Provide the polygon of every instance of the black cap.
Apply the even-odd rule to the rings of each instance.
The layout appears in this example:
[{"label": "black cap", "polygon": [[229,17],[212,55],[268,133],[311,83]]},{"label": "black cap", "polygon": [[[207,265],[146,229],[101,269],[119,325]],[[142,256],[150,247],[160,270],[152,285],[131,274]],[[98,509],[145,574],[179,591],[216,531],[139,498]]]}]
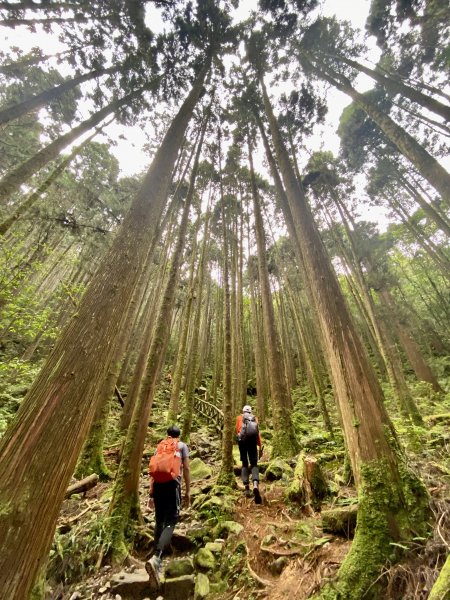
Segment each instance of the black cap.
[{"label": "black cap", "polygon": [[175,425],[170,425],[167,430],[167,434],[169,437],[176,438],[180,437],[180,429]]}]

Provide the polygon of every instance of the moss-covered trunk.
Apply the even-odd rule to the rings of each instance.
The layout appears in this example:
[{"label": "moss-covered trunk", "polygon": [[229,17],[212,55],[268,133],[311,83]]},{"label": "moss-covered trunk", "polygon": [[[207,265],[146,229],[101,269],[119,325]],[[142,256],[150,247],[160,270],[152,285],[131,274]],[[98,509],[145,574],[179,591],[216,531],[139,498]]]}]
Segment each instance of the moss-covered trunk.
[{"label": "moss-covered trunk", "polygon": [[29,593],[50,548],[61,503],[96,409],[91,397],[98,380],[104,378],[117,340],[124,323],[124,316],[135,286],[143,269],[149,243],[165,203],[173,166],[185,130],[202,89],[204,77],[209,67],[209,63],[200,72],[192,89],[169,128],[126,218],[111,247],[79,305],[77,313],[58,339],[52,352],[23,402],[15,420],[2,439],[0,446],[0,536],[2,543],[0,558],[0,588],[7,600],[23,600]]},{"label": "moss-covered trunk", "polygon": [[329,258],[326,252],[311,213],[302,188],[295,176],[263,82],[260,78],[264,104],[293,219],[297,231],[306,270],[307,282],[311,289],[323,337],[350,460],[360,499],[357,533],[352,547],[339,572],[337,585],[324,591],[323,598],[362,598],[364,593],[376,593],[372,586],[386,560],[393,556],[391,543],[411,537],[414,532],[426,530],[429,511],[427,493],[419,477],[410,471],[390,420],[384,407],[382,392],[357,334]]},{"label": "moss-covered trunk", "polygon": [[189,220],[189,214],[195,190],[195,183],[206,124],[206,118],[197,148],[196,157],[183,210],[176,243],[163,295],[156,319],[146,365],[146,370],[123,445],[121,459],[113,489],[113,493],[109,510],[108,542],[110,546],[110,555],[113,561],[121,561],[127,553],[127,540],[131,523],[140,516],[139,497],[139,480],[142,456],[154,396],[164,362],[170,335],[170,329],[180,266],[183,254]]}]

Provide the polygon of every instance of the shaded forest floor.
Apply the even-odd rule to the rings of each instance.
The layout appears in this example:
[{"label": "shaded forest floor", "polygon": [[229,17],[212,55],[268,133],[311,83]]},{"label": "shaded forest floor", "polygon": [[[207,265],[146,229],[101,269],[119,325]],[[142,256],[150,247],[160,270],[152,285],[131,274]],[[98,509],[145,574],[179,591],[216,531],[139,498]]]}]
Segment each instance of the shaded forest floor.
[{"label": "shaded forest floor", "polygon": [[[196,571],[208,575],[210,593],[207,597],[228,600],[260,599],[279,600],[286,598],[306,599],[319,590],[326,580],[333,577],[351,545],[351,536],[323,531],[322,512],[331,508],[356,506],[356,491],[345,478],[342,440],[325,436],[318,414],[315,422],[300,415],[296,415],[298,429],[303,430],[302,444],[305,451],[320,461],[330,486],[330,495],[318,510],[302,508],[284,498],[291,480],[293,463],[286,465],[279,479],[268,481],[261,476],[262,506],[255,505],[252,498],[245,498],[238,475],[235,490],[218,486],[215,481],[220,465],[220,442],[214,430],[197,421],[190,441],[191,457],[210,467],[210,474],[192,482],[192,507],[183,512],[174,537],[172,554],[164,559],[165,569],[180,558],[191,557]],[[152,552],[152,514],[145,509],[148,494],[147,457],[142,461],[141,500],[144,523],[136,529],[134,549],[124,565],[116,568],[106,563],[103,543],[105,522],[112,484],[102,482],[84,495],[75,496],[64,502],[49,562],[47,600],[154,598],[183,598],[183,592],[146,591],[127,594],[117,592],[117,573],[139,574]],[[434,517],[433,532],[428,540],[418,538],[404,545],[404,559],[397,565],[387,564],[380,578],[376,597],[382,600],[425,600],[449,550],[450,538],[450,419],[449,408],[439,401],[439,413],[432,414],[436,407],[425,399],[421,408],[426,416],[426,428],[406,426],[399,420],[396,424],[414,469],[419,470],[429,490]],[[212,567],[202,567],[197,564],[197,550],[216,540],[224,540]],[[116,442],[104,452],[112,472],[116,469],[119,447]],[[154,432],[150,433],[149,446],[153,446],[165,425],[154,423]],[[270,430],[263,432],[267,449],[270,453]],[[265,455],[261,464],[263,473],[268,467]],[[238,526],[233,531],[227,526],[231,522]]]}]

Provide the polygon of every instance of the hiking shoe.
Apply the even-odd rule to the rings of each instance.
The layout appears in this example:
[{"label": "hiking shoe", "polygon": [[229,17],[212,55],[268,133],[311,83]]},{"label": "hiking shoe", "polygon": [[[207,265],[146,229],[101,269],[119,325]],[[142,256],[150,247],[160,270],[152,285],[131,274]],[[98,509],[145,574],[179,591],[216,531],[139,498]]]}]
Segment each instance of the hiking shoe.
[{"label": "hiking shoe", "polygon": [[256,505],[257,504],[262,504],[262,498],[260,494],[259,490],[257,486],[254,486],[253,492]]},{"label": "hiking shoe", "polygon": [[245,497],[247,498],[251,498],[252,496],[252,494],[250,490],[250,486],[246,485],[244,491]]},{"label": "hiking shoe", "polygon": [[149,576],[150,580],[154,582],[158,588],[160,585],[160,573],[162,561],[158,556],[154,555],[150,560],[145,563],[145,568]]}]

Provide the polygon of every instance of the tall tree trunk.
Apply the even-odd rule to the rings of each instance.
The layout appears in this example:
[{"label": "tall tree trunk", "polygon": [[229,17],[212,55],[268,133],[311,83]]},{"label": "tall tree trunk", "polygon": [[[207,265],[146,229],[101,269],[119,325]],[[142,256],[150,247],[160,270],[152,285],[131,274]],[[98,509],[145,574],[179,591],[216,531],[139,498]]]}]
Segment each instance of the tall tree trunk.
[{"label": "tall tree trunk", "polygon": [[123,106],[127,105],[131,100],[139,96],[143,91],[143,87],[120,99],[114,101],[68,132],[55,140],[42,149],[29,159],[14,169],[0,180],[0,200],[7,201],[14,192],[33,175],[37,173],[40,169],[56,158],[62,150],[83,134],[100,123],[103,119]]},{"label": "tall tree trunk", "polygon": [[331,74],[317,66],[315,70],[319,76],[352,98],[380,128],[387,137],[409,161],[413,164],[424,179],[441,194],[443,200],[450,202],[450,175],[435,158],[430,155],[415,139],[366,97],[354,89],[348,79],[335,73]]},{"label": "tall tree trunk", "polygon": [[96,409],[90,397],[99,378],[104,378],[135,286],[143,267],[149,244],[166,200],[173,167],[184,134],[203,87],[203,82],[210,65],[209,60],[197,77],[190,92],[170,126],[123,224],[81,302],[77,313],[55,344],[53,351],[23,402],[16,419],[2,439],[0,446],[0,504],[5,508],[0,514],[0,538],[3,546],[0,555],[0,588],[9,600],[23,600],[28,595],[49,551],[60,506]]},{"label": "tall tree trunk", "polygon": [[222,460],[218,480],[220,484],[236,487],[233,469],[233,454],[234,422],[231,374],[232,364],[231,301],[229,275],[229,262],[230,258],[229,243],[229,225],[225,205],[223,185],[221,155],[221,132],[220,127],[218,132],[219,144],[219,151],[220,201],[222,225],[223,249],[223,360],[223,398],[222,407],[224,422],[222,437]]},{"label": "tall tree trunk", "polygon": [[409,99],[427,109],[439,115],[446,121],[450,121],[450,107],[442,103],[430,96],[424,94],[418,90],[407,85],[401,81],[389,75],[384,75],[378,71],[367,67],[358,62],[339,55],[334,55],[339,61],[367,75],[382,85],[388,91],[394,94],[398,94]]},{"label": "tall tree trunk", "polygon": [[0,125],[7,123],[12,120],[20,117],[32,111],[43,107],[61,96],[68,91],[81,84],[92,79],[100,77],[106,74],[110,74],[118,71],[120,67],[114,67],[107,69],[100,69],[78,76],[50,89],[46,90],[10,107],[0,110]]},{"label": "tall tree trunk", "polygon": [[197,256],[196,248],[192,253],[187,298],[182,317],[181,330],[178,339],[179,339],[175,366],[173,372],[171,387],[171,395],[169,405],[167,420],[169,424],[174,422],[178,419],[179,407],[179,402],[183,373],[185,365],[187,350],[187,344],[189,328],[191,321],[192,310],[195,292],[195,268]]},{"label": "tall tree trunk", "polygon": [[391,422],[384,407],[382,392],[356,332],[333,269],[318,232],[303,191],[296,178],[278,127],[262,77],[260,77],[264,105],[286,191],[305,263],[307,280],[312,292],[323,336],[349,455],[359,494],[358,527],[351,549],[340,569],[335,593],[350,599],[362,597],[378,577],[380,569],[392,552],[391,542],[410,537],[413,531],[424,531],[429,510],[427,493],[419,478],[410,472]]},{"label": "tall tree trunk", "polygon": [[109,512],[110,521],[109,532],[110,551],[113,560],[121,560],[129,553],[126,544],[129,522],[138,518],[140,514],[139,497],[139,478],[141,470],[141,462],[153,399],[165,359],[168,344],[170,337],[170,329],[177,285],[189,221],[189,214],[195,190],[195,184],[202,145],[208,119],[205,117],[190,179],[189,187],[185,201],[176,244],[174,250],[166,284],[156,319],[147,360],[146,371],[123,446],[121,459],[114,486]]},{"label": "tall tree trunk", "polygon": [[[386,367],[390,382],[398,401],[400,411],[417,425],[423,425],[423,420],[418,409],[407,383],[403,369],[401,358],[394,339],[385,323],[376,313],[375,305],[359,262],[355,233],[350,228],[349,223],[351,219],[349,211],[334,190],[329,190],[340,215],[350,246],[350,257],[341,238],[336,240],[350,269],[354,275],[358,290],[364,305],[365,311],[368,317]],[[367,253],[366,259],[371,271],[376,271],[371,258]]]},{"label": "tall tree trunk", "polygon": [[259,198],[254,171],[251,143],[250,138],[248,142],[249,162],[254,213],[258,260],[258,268],[262,299],[263,319],[269,367],[269,383],[271,391],[272,415],[274,428],[273,449],[273,456],[293,457],[300,450],[296,439],[290,411],[291,402],[284,375],[284,368],[280,345],[279,335],[276,329],[266,258],[266,251],[264,229]]},{"label": "tall tree trunk", "polygon": [[434,391],[439,392],[443,391],[430,367],[425,360],[411,332],[407,326],[404,318],[400,315],[394,299],[391,293],[386,289],[380,289],[379,295],[389,312],[394,324],[397,334],[402,345],[418,379],[430,383]]}]

